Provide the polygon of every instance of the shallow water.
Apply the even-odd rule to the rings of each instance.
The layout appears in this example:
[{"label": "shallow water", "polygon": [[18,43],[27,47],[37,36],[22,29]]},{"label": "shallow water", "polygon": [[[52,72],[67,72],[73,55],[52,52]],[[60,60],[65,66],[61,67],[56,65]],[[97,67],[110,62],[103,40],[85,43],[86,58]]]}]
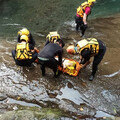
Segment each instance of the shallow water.
[{"label": "shallow water", "polygon": [[[83,0],[79,0],[81,1],[75,0],[50,0],[35,0],[37,1],[31,0],[18,0],[20,1],[12,0],[0,0],[0,25],[1,29],[0,30],[0,35],[3,36],[16,36],[18,30],[22,28],[23,27],[27,27],[33,33],[43,33],[48,34],[49,31],[54,31],[56,30],[60,32],[60,33],[64,33],[66,31],[63,29],[64,25],[63,22],[74,21],[74,15],[75,17],[77,7],[83,2],[85,1]],[[120,0],[97,0],[92,10],[92,14],[89,17],[89,19],[92,19],[100,17],[104,17],[112,15],[120,12],[119,1]]]}]

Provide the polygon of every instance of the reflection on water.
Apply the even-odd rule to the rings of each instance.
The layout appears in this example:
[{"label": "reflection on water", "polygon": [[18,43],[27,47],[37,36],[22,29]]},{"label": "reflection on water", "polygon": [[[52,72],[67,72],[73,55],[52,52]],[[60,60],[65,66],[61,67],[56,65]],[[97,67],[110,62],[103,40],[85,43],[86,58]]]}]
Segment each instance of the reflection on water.
[{"label": "reflection on water", "polygon": [[28,103],[24,101],[19,101],[11,98],[7,98],[7,103],[12,104],[18,104],[24,106],[35,107],[33,106],[37,107],[41,107],[39,105],[31,103]]},{"label": "reflection on water", "polygon": [[8,23],[9,24],[3,24],[0,26],[17,26],[21,24],[15,24],[17,23],[12,24]]},{"label": "reflection on water", "polygon": [[120,74],[120,70],[118,71],[108,75],[104,75],[104,76],[109,78],[112,77],[117,76],[115,75]]},{"label": "reflection on water", "polygon": [[60,91],[61,92],[63,93],[60,95],[58,95],[55,97],[61,100],[62,99],[67,99],[73,102],[78,105],[81,105],[79,104],[84,103],[82,99],[83,99],[82,95],[76,90],[72,88],[68,88],[67,84],[66,86],[61,88]]},{"label": "reflection on water", "polygon": [[115,117],[102,111],[97,111],[95,117],[99,118],[100,117],[108,117],[113,118]]}]

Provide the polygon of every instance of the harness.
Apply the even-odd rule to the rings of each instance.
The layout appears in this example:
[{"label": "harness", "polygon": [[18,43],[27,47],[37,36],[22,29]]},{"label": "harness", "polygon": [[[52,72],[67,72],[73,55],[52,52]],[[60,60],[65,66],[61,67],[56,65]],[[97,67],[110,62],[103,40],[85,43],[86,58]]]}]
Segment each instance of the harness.
[{"label": "harness", "polygon": [[93,38],[86,38],[88,39],[84,39],[78,42],[77,45],[77,53],[81,53],[81,51],[85,49],[89,49],[91,54],[91,56],[93,56],[97,54],[98,54],[99,50],[99,45],[97,39]]},{"label": "harness", "polygon": [[32,59],[32,53],[30,51],[29,47],[29,43],[23,42],[19,43],[16,45],[16,54],[15,59],[19,60],[23,60]]},{"label": "harness", "polygon": [[87,3],[89,2],[85,2],[81,4],[82,5],[78,7],[77,9],[77,13],[80,17],[84,17],[83,16],[85,12],[85,8],[87,7],[89,7],[91,6]]}]

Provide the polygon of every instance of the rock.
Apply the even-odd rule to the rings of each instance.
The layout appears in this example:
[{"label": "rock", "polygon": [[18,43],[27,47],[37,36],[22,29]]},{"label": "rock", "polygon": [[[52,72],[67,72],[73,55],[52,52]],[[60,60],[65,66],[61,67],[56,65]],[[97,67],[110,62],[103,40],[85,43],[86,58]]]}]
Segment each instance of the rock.
[{"label": "rock", "polygon": [[6,94],[4,94],[0,93],[0,101],[2,101],[6,99],[7,99],[7,98]]}]

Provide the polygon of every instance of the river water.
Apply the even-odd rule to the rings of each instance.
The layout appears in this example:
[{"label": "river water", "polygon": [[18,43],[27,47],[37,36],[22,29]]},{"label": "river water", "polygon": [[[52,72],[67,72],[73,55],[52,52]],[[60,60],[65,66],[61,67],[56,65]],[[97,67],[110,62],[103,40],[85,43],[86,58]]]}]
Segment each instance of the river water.
[{"label": "river water", "polygon": [[[55,79],[51,70],[47,68],[47,75],[44,77],[42,77],[39,65],[35,63],[33,68],[20,67],[16,66],[14,62],[11,54],[11,50],[14,49],[16,42],[17,31],[23,27],[27,27],[31,32],[36,42],[36,46],[40,50],[44,47],[45,38],[49,31],[53,31],[57,30],[65,42],[66,44],[64,48],[64,56],[68,58],[72,58],[78,60],[78,56],[68,55],[65,50],[69,44],[81,40],[80,34],[75,32],[75,27],[74,18],[76,10],[79,4],[83,2],[83,0],[80,1],[76,0],[36,0],[37,1],[29,0],[30,1],[22,0],[17,1],[15,0],[0,0],[0,53],[0,91],[2,98],[1,98],[3,103],[0,102],[0,105],[7,102],[11,104],[15,103],[24,105],[29,106],[31,105],[45,107],[58,108],[64,111],[68,111],[71,118],[75,117],[80,119],[91,118],[96,119],[100,117],[110,117],[111,119],[115,116],[120,117],[120,61],[120,53],[119,55],[120,47],[120,33],[119,35],[120,27],[120,14],[119,0],[98,0],[93,9],[92,8],[92,13],[88,19],[88,28],[85,34],[85,37],[94,37],[103,40],[107,47],[107,51],[104,58],[100,64],[95,79],[91,82],[87,80],[91,72],[92,63],[82,70],[77,77],[71,77],[62,73],[59,78]],[[21,102],[25,102],[24,104]]]}]

